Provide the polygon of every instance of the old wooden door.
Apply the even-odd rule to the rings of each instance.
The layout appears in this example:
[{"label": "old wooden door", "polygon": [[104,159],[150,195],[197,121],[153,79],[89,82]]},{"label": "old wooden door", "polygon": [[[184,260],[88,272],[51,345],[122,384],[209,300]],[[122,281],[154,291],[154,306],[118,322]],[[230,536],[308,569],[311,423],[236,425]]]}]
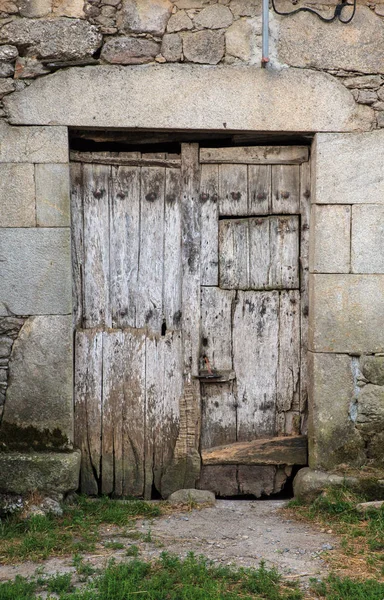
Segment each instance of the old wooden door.
[{"label": "old wooden door", "polygon": [[297,147],[198,148],[197,144],[182,144],[181,155],[129,153],[72,154],[72,208],[75,347],[75,441],[82,451],[81,489],[89,494],[108,493],[149,497],[155,492],[164,496],[181,487],[201,486],[223,495],[273,493],[281,488],[293,463],[289,458],[234,463],[220,458],[216,446],[267,439],[271,449],[278,436],[295,436],[304,432],[306,403],[305,373],[307,290],[306,279],[309,177],[307,148]]}]

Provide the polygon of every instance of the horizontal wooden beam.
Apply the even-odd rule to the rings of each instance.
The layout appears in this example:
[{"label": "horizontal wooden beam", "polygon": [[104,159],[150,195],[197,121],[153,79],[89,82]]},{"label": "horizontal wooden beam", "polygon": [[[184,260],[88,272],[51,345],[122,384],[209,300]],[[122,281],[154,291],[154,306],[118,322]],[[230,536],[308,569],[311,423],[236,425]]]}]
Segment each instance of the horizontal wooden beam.
[{"label": "horizontal wooden beam", "polygon": [[245,146],[243,147],[200,148],[200,163],[221,163],[244,164],[300,164],[309,160],[309,150],[307,146]]},{"label": "horizontal wooden beam", "polygon": [[249,442],[240,442],[208,449],[202,450],[202,461],[203,465],[229,465],[233,464],[240,465],[307,465],[307,436],[291,436],[289,437],[278,437],[266,439],[260,439]]},{"label": "horizontal wooden beam", "polygon": [[70,161],[75,162],[80,162],[89,164],[100,164],[116,166],[132,166],[143,167],[148,166],[172,168],[181,168],[181,159],[159,158],[144,158],[132,156],[133,157],[125,156],[106,156],[102,153],[84,152],[71,151],[70,156]]}]

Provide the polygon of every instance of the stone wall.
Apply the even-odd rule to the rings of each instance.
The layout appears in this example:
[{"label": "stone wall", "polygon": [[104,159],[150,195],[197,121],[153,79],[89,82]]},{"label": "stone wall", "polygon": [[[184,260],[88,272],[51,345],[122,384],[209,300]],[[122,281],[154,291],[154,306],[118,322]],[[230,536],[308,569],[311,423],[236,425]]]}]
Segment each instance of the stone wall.
[{"label": "stone wall", "polygon": [[[115,0],[58,0],[23,0],[17,3],[12,0],[0,0],[0,99],[31,84],[33,79],[72,65],[97,65],[102,64],[125,65],[175,63],[191,63],[207,65],[251,65],[259,69],[261,57],[261,0]],[[383,52],[384,26],[384,3],[359,3],[353,22],[347,26],[337,22],[326,24],[308,12],[285,18],[270,12],[271,56],[270,69],[298,68],[325,72],[342,83],[351,92],[356,103],[369,107],[373,115],[373,127],[384,127],[384,69]],[[334,9],[334,0],[327,0],[317,4],[311,1],[309,5],[328,17]],[[282,11],[296,9],[296,2],[281,0],[277,4]]]},{"label": "stone wall", "polygon": [[309,437],[310,449],[310,467],[320,469],[331,469],[345,465],[360,467],[364,465],[384,467],[383,437],[384,419],[384,257],[383,248],[384,190],[384,131],[362,134],[318,134],[315,141],[312,162],[312,183],[313,187],[310,234],[310,331],[309,335],[311,400]]}]

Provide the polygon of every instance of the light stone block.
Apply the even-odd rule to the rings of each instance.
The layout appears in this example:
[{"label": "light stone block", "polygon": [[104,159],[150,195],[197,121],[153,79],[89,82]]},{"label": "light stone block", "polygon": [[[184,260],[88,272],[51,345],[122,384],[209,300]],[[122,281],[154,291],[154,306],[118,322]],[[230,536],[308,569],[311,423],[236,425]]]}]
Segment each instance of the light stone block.
[{"label": "light stone block", "polygon": [[384,329],[383,325],[384,305],[384,275],[332,274],[311,274],[309,278],[309,350],[317,352],[352,353],[360,354],[384,352]]},{"label": "light stone block", "polygon": [[[14,343],[9,366],[9,386],[7,391],[2,424],[0,430],[0,438],[8,448],[15,444],[20,448],[29,443],[36,450],[52,447],[57,449],[70,447],[73,439],[73,352],[72,320],[70,316],[38,316],[27,319]],[[33,440],[28,440],[28,435],[22,432],[31,427],[35,431]],[[16,439],[19,432],[21,439]],[[11,436],[8,440],[7,433]]]},{"label": "light stone block", "polygon": [[[308,132],[319,131],[347,131],[371,129],[375,120],[372,108],[356,105],[353,96],[338,79],[321,72],[298,69],[268,70],[245,66],[232,66],[210,67],[206,65],[183,65],[182,69],[176,65],[134,66],[103,65],[59,70],[55,73],[39,79],[22,91],[12,95],[4,101],[11,122],[32,125],[52,123],[78,127],[138,128],[193,129],[215,130]],[[44,162],[63,162],[52,159]]]},{"label": "light stone block", "polygon": [[319,273],[349,273],[350,269],[350,236],[351,206],[319,205],[313,205],[311,212],[310,237],[310,272]]},{"label": "light stone block", "polygon": [[340,464],[346,463],[351,466],[359,466],[365,462],[364,442],[356,430],[351,418],[351,409],[353,405],[354,389],[354,381],[350,356],[340,354],[318,354],[308,353],[309,383],[309,429],[308,433],[309,451],[309,464],[311,468],[320,469],[331,469]]},{"label": "light stone block", "polygon": [[16,164],[0,163],[0,221],[1,227],[33,227],[36,225],[34,168],[33,164]]},{"label": "light stone block", "polygon": [[0,233],[1,279],[0,304],[0,316],[7,316],[10,312],[16,315],[65,314],[71,313],[72,306],[71,285],[71,259],[70,228],[36,228],[26,229],[2,228]]},{"label": "light stone block", "polygon": [[70,225],[70,202],[69,179],[69,169],[68,165],[62,164],[36,164],[35,169],[36,193],[36,211],[37,225],[44,227],[62,227]]},{"label": "light stone block", "polygon": [[313,190],[312,199],[317,204],[384,204],[384,130],[347,135],[341,134],[316,134],[314,142],[311,174]]},{"label": "light stone block", "polygon": [[60,126],[28,127],[16,127],[10,126],[1,120],[0,125],[0,163],[68,163],[69,157],[67,128]]},{"label": "light stone block", "polygon": [[357,273],[384,273],[384,204],[381,206],[373,205],[353,206],[352,211],[352,272]]}]

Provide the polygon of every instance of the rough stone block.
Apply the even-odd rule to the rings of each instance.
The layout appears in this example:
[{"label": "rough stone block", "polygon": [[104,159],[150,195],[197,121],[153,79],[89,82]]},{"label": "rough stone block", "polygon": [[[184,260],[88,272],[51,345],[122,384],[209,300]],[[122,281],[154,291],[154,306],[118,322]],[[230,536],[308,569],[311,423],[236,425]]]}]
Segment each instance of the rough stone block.
[{"label": "rough stone block", "polygon": [[384,273],[384,204],[380,206],[371,205],[357,206],[352,206],[352,257],[352,272],[357,273]]},{"label": "rough stone block", "polygon": [[12,77],[14,73],[14,66],[12,63],[6,62],[0,62],[0,78],[5,78]]},{"label": "rough stone block", "polygon": [[167,24],[172,12],[173,4],[168,0],[123,0],[123,5],[118,17],[117,22],[118,28],[125,33],[131,32],[138,33],[151,33],[155,35],[161,35],[165,32]]},{"label": "rough stone block", "polygon": [[34,171],[33,165],[25,164],[12,164],[0,163],[0,221],[1,227],[34,227],[36,223],[35,208],[35,194]]},{"label": "rough stone block", "polygon": [[78,487],[81,455],[78,451],[67,453],[56,453],[52,452],[40,453],[22,453],[16,452],[0,453],[0,489],[1,493],[27,494],[34,491],[61,493],[66,493],[76,491]]},{"label": "rough stone block", "polygon": [[209,64],[218,64],[223,57],[224,53],[224,36],[222,32],[207,30],[203,30],[192,33],[185,33],[183,36],[183,50],[186,60],[196,63]]},{"label": "rough stone block", "polygon": [[[12,123],[31,124],[53,123],[79,127],[153,128],[156,114],[156,127],[168,129],[200,129],[220,131],[230,130],[247,131],[252,130],[298,132],[368,129],[373,126],[373,111],[365,106],[357,105],[349,91],[338,80],[323,73],[301,69],[263,70],[251,66],[211,68],[199,65],[184,65],[182,70],[176,65],[163,65],[119,67],[115,65],[62,69],[51,75],[40,79],[24,90],[5,98],[4,103]],[[198,34],[222,35],[220,31],[203,31]],[[108,110],[105,109],[106,97],[104,90],[108,90]],[[347,168],[344,161],[340,167],[338,174]],[[35,162],[63,162],[53,159]],[[183,36],[194,34],[184,32]]]},{"label": "rough stone block", "polygon": [[355,389],[350,356],[336,354],[317,354],[309,353],[309,420],[308,424],[309,466],[316,469],[332,469],[341,464],[347,464],[351,466],[359,466],[365,462],[364,441],[356,430],[351,418],[351,409],[353,402]]},{"label": "rough stone block", "polygon": [[10,310],[15,315],[46,314],[70,314],[72,308],[71,285],[71,259],[70,232],[69,228],[49,228],[16,229],[0,229],[0,254],[2,258],[2,273],[0,307],[0,315],[8,316]]},{"label": "rough stone block", "polygon": [[309,283],[309,349],[316,352],[376,353],[384,351],[384,330],[383,325],[384,303],[384,275],[330,274],[310,274]]},{"label": "rough stone block", "polygon": [[182,47],[182,42],[181,37],[177,34],[165,34],[162,39],[161,52],[162,56],[169,62],[176,62],[181,59]]},{"label": "rough stone block", "polygon": [[36,217],[38,226],[55,227],[64,227],[70,225],[70,203],[69,180],[69,172],[68,165],[62,164],[36,164],[35,169],[36,195]]},{"label": "rough stone block", "polygon": [[196,503],[199,504],[215,504],[215,495],[211,492],[206,490],[190,489],[182,489],[172,493],[167,500],[171,505]]},{"label": "rough stone block", "polygon": [[236,57],[244,61],[250,61],[256,49],[256,34],[254,24],[248,19],[241,19],[234,22],[228,29],[225,34],[226,50],[226,54]]},{"label": "rough stone block", "polygon": [[235,17],[248,16],[252,17],[257,16],[261,14],[261,3],[257,0],[231,0],[230,7],[232,12]]},{"label": "rough stone block", "polygon": [[32,79],[50,72],[42,63],[33,57],[18,57],[15,64],[15,79]]},{"label": "rough stone block", "polygon": [[5,96],[13,92],[16,88],[14,80],[11,78],[3,78],[1,79],[0,80],[0,99],[1,99]]},{"label": "rough stone block", "polygon": [[53,0],[53,14],[57,16],[63,16],[73,18],[85,18],[84,7],[84,0]]},{"label": "rough stone block", "polygon": [[97,28],[84,20],[79,20],[60,17],[54,19],[18,19],[4,25],[0,31],[0,43],[12,44],[27,48],[30,55],[43,59],[72,60],[91,57],[101,45],[102,37]]},{"label": "rough stone block", "polygon": [[0,61],[11,61],[16,59],[18,55],[18,50],[16,46],[4,45],[0,47]]},{"label": "rough stone block", "polygon": [[336,488],[346,487],[356,493],[364,495],[366,497],[374,499],[384,499],[384,480],[376,476],[371,478],[367,477],[358,477],[346,476],[342,473],[338,474],[332,474],[319,470],[315,470],[307,467],[300,469],[295,478],[293,483],[294,497],[303,502],[309,503],[313,501],[325,490],[329,488]]},{"label": "rough stone block", "polygon": [[233,21],[233,17],[232,13],[228,7],[220,4],[212,4],[214,5],[208,6],[201,11],[197,15],[194,19],[195,26],[210,29],[217,29],[226,28],[230,26]]},{"label": "rough stone block", "polygon": [[19,10],[22,17],[34,18],[38,18],[43,17],[49,15],[52,9],[52,0],[19,0]]},{"label": "rough stone block", "polygon": [[102,49],[101,58],[110,63],[121,64],[125,65],[132,64],[141,64],[151,62],[158,53],[160,49],[160,44],[156,42],[142,38],[128,37],[110,38],[105,44]]},{"label": "rough stone block", "polygon": [[73,439],[73,372],[72,329],[71,316],[37,316],[28,318],[13,345],[9,368],[9,385],[7,391],[3,418],[0,428],[0,441],[8,448],[14,449],[39,450],[53,448],[69,448]]},{"label": "rough stone block", "polygon": [[380,386],[384,386],[384,356],[362,356],[360,362],[360,368],[363,375],[367,381],[376,385]]},{"label": "rough stone block", "polygon": [[313,201],[319,204],[384,204],[384,130],[364,133],[347,135],[341,134],[317,134],[315,138],[312,167],[312,183],[314,191],[312,195]]},{"label": "rough stone block", "polygon": [[349,273],[350,269],[350,230],[351,210],[351,206],[319,205],[313,205],[311,212],[310,239],[310,271],[317,273]]},{"label": "rough stone block", "polygon": [[193,24],[191,19],[184,10],[176,12],[178,13],[172,15],[168,22],[167,29],[167,33],[173,33],[181,31],[193,29]]},{"label": "rough stone block", "polygon": [[361,388],[357,397],[357,408],[356,425],[357,429],[366,435],[372,436],[376,433],[384,432],[384,386],[374,385],[370,383]]},{"label": "rough stone block", "polygon": [[67,128],[54,126],[32,127],[20,127],[8,126],[3,120],[0,124],[0,163],[68,163],[68,141]]},{"label": "rough stone block", "polygon": [[280,61],[291,66],[306,68],[331,69],[343,69],[350,72],[373,73],[384,73],[384,67],[382,41],[384,37],[384,22],[367,7],[359,6],[353,20],[347,27],[342,23],[336,20],[331,27],[319,19],[315,19],[307,13],[302,13],[292,16],[288,19],[284,17],[278,18],[279,24],[279,36],[278,53]]}]

